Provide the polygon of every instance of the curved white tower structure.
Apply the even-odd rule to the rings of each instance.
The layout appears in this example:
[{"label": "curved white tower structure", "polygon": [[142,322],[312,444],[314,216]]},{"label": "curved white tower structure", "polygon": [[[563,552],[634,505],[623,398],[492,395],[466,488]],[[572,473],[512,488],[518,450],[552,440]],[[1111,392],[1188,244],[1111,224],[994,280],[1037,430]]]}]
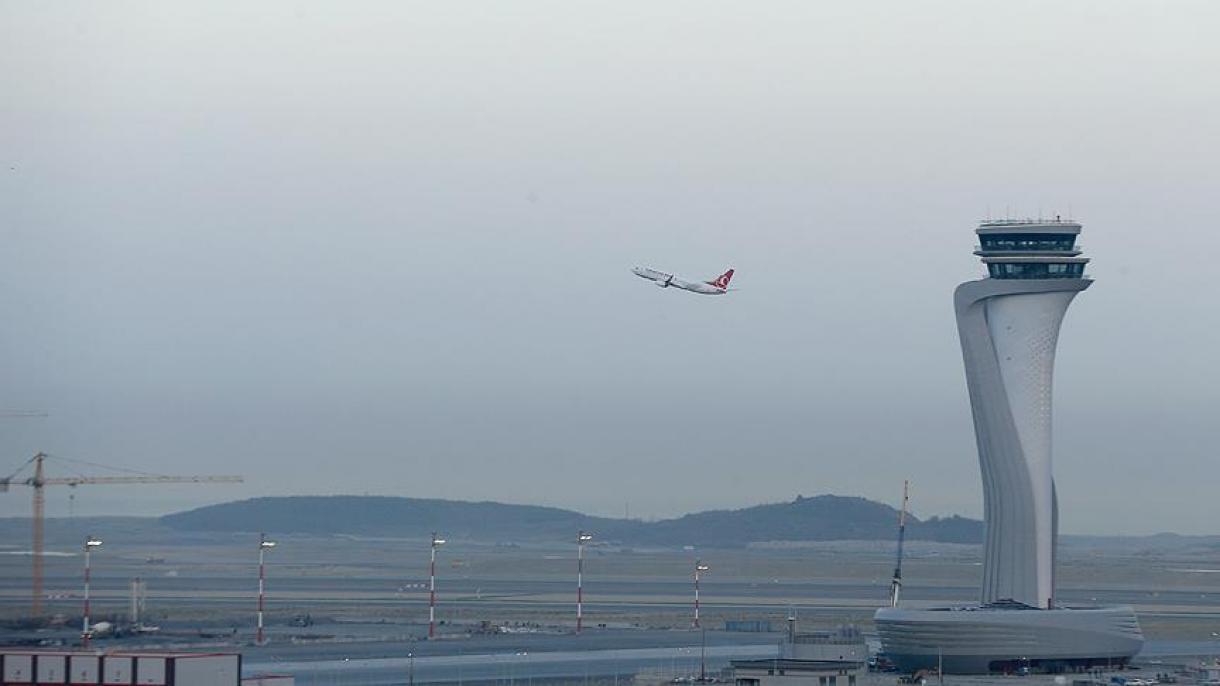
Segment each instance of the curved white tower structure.
[{"label": "curved white tower structure", "polygon": [[1054,567],[1057,532],[1057,511],[1052,470],[1052,380],[1056,347],[1061,321],[1074,296],[1093,283],[1082,274],[1087,261],[1075,246],[1080,224],[1057,221],[986,221],[976,229],[981,242],[976,252],[988,267],[990,278],[963,283],[955,291],[955,305],[983,479],[986,529],[982,603],[1009,601],[1046,609],[1054,607]]},{"label": "curved white tower structure", "polygon": [[1142,649],[1143,636],[1131,607],[1067,608],[1055,602],[1055,562],[1058,526],[1056,495],[1052,471],[1052,383],[1055,353],[1061,321],[1075,295],[1092,285],[1082,272],[1087,261],[1075,244],[1081,225],[1058,220],[986,221],[976,229],[980,242],[976,253],[988,267],[989,278],[963,283],[956,290],[954,298],[984,488],[985,524],[983,584],[979,606],[928,609],[880,608],[873,618],[885,652],[900,669],[911,671],[939,666],[951,673],[1011,672],[1024,667],[1040,671],[1059,671],[1125,663]]}]

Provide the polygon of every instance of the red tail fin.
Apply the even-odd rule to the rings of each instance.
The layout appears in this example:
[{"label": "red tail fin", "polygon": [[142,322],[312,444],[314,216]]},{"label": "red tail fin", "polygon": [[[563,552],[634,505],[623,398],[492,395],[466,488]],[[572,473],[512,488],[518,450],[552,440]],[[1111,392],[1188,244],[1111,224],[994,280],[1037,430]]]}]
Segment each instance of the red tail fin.
[{"label": "red tail fin", "polygon": [[730,269],[713,281],[707,282],[711,285],[726,291],[730,281],[734,273],[734,269]]}]

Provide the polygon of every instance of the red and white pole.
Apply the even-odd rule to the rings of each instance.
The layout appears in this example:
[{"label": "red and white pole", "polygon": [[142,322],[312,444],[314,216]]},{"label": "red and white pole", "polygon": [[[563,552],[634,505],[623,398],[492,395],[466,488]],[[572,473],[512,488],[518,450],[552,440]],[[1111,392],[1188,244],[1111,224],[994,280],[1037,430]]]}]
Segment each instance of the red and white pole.
[{"label": "red and white pole", "polygon": [[700,606],[699,605],[699,581],[700,577],[699,564],[697,561],[694,574],[694,619],[693,624],[695,628],[699,628],[700,624],[699,615]]},{"label": "red and white pole", "polygon": [[707,571],[709,567],[698,560],[696,560],[694,572],[694,611],[693,624],[694,628],[700,628],[700,589],[699,585],[701,572]]},{"label": "red and white pole", "polygon": [[88,535],[84,543],[84,583],[83,606],[82,647],[87,649],[90,644],[91,635],[90,626],[90,616],[91,612],[90,601],[91,571],[91,552],[93,548],[101,546],[103,541]]},{"label": "red and white pole", "polygon": [[256,645],[264,645],[264,619],[265,597],[265,573],[264,550],[260,545],[259,554],[258,585],[257,612],[257,618]]},{"label": "red and white pole", "polygon": [[583,552],[584,546],[583,541],[578,543],[578,557],[577,612],[577,619],[576,630],[578,634],[582,631],[583,615]]},{"label": "red and white pole", "polygon": [[91,570],[90,558],[91,556],[91,548],[86,541],[84,552],[84,597],[82,637],[82,646],[87,649],[90,643],[90,592]]},{"label": "red and white pole", "polygon": [[430,593],[429,606],[429,638],[434,637],[435,631],[435,572],[436,548],[434,544],[431,547],[430,572],[430,582],[429,589]]},{"label": "red and white pole", "polygon": [[277,544],[267,539],[265,534],[260,534],[259,553],[258,578],[257,619],[257,624],[255,644],[260,646],[265,644],[264,623],[265,595],[265,552]]},{"label": "red and white pole", "polygon": [[576,633],[581,633],[583,626],[583,569],[584,547],[586,543],[592,539],[592,534],[582,531],[578,532],[577,585],[577,612]]},{"label": "red and white pole", "polygon": [[436,532],[433,531],[431,541],[429,583],[429,638],[433,638],[435,633],[436,575],[436,554],[437,548],[445,543],[445,539],[439,538]]}]

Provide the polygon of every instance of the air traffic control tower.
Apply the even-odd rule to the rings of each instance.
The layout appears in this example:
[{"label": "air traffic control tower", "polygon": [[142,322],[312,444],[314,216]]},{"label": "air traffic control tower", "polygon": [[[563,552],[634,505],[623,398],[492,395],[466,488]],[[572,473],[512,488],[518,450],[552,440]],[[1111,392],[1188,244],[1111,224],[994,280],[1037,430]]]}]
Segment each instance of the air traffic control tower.
[{"label": "air traffic control tower", "polygon": [[1130,607],[1067,608],[1055,599],[1055,564],[1058,529],[1057,495],[1052,474],[1052,376],[1060,326],[1071,300],[1093,282],[1083,274],[1087,261],[1076,244],[1081,225],[1056,218],[1052,220],[989,220],[978,225],[979,244],[975,252],[987,267],[989,278],[963,283],[956,290],[954,300],[983,481],[985,520],[984,560],[980,605],[922,610],[883,607],[874,617],[884,650],[903,669],[935,668],[942,661],[946,672],[971,673],[1036,669],[1047,671],[1124,663],[1137,653],[1144,643],[1134,612]]},{"label": "air traffic control tower", "polygon": [[1074,222],[987,221],[977,228],[980,244],[976,252],[987,266],[990,278],[960,284],[954,299],[983,479],[986,526],[982,602],[1012,601],[1049,610],[1054,604],[1054,561],[1058,526],[1057,507],[1052,471],[1052,377],[1060,324],[1074,297],[1093,283],[1082,274],[1087,261],[1075,245],[1081,226]]}]

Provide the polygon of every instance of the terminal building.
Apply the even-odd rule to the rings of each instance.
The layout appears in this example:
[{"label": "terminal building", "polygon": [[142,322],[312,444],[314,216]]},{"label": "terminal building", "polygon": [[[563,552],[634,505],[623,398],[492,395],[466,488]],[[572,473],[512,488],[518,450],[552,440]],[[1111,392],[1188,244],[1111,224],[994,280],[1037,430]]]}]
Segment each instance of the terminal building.
[{"label": "terminal building", "polygon": [[1052,378],[1060,325],[1073,298],[1093,283],[1083,272],[1087,261],[1076,241],[1082,226],[1056,218],[1052,220],[1003,220],[982,222],[976,230],[979,240],[976,252],[988,269],[988,278],[963,283],[956,289],[954,301],[983,481],[985,530],[983,576],[980,604],[967,607],[924,609],[881,608],[874,617],[883,650],[902,671],[942,668],[947,673],[1007,672],[1022,669],[1054,671],[1124,664],[1142,648],[1143,636],[1131,607],[1064,607],[1055,599],[1055,563],[1059,524],[1056,492],[1052,470]]}]

